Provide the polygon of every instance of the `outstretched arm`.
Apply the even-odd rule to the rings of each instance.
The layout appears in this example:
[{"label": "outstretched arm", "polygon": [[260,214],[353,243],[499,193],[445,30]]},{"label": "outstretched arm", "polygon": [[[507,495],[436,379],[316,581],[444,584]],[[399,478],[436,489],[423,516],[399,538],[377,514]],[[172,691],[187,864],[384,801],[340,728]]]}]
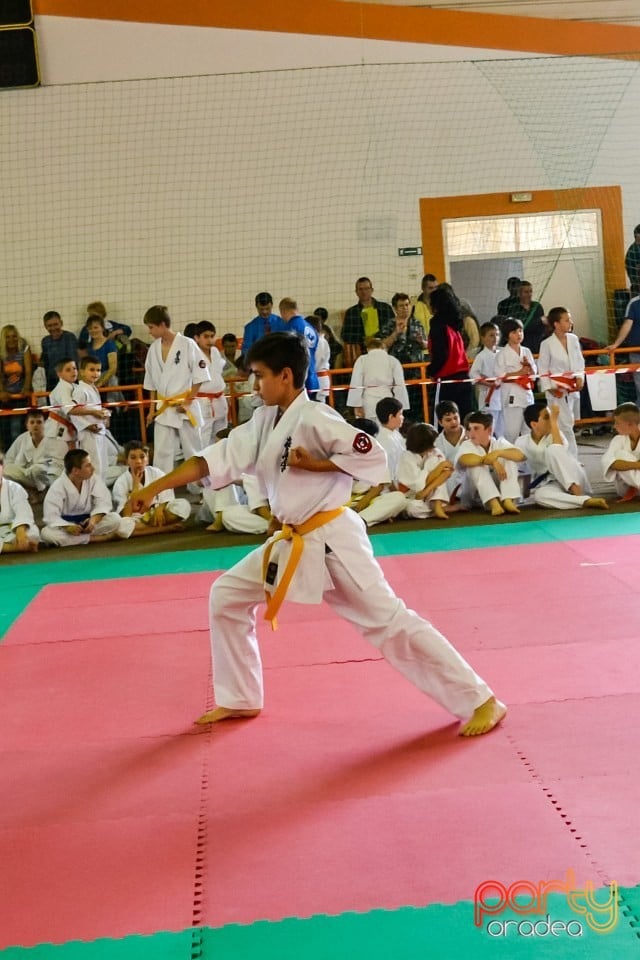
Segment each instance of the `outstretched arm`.
[{"label": "outstretched arm", "polygon": [[131,493],[129,498],[129,502],[133,513],[144,513],[149,507],[154,498],[163,491],[195,482],[210,474],[206,459],[198,456],[193,456],[169,473],[153,481],[148,485]]}]

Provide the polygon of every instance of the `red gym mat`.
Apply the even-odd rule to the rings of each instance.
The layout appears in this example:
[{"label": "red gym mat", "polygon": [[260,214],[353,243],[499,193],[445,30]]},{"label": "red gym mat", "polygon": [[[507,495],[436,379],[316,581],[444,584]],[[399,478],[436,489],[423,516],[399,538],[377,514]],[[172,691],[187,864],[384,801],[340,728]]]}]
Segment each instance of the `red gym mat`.
[{"label": "red gym mat", "polygon": [[46,587],[15,625],[0,648],[0,757],[2,889],[0,897],[0,947],[182,929],[193,923],[196,871],[205,878],[202,922],[210,925],[470,899],[477,884],[492,876],[505,882],[561,877],[572,867],[580,879],[640,882],[635,846],[640,804],[633,766],[632,718],[640,705],[639,603],[633,581],[638,537],[387,558],[382,562],[395,589],[439,627],[510,704],[508,721],[490,736],[471,742],[457,738],[457,723],[389,668],[376,652],[326,607],[285,606],[277,634],[264,625],[261,633],[266,673],[266,709],[259,719],[198,732],[191,721],[211,702],[207,597],[213,575],[199,574]]}]

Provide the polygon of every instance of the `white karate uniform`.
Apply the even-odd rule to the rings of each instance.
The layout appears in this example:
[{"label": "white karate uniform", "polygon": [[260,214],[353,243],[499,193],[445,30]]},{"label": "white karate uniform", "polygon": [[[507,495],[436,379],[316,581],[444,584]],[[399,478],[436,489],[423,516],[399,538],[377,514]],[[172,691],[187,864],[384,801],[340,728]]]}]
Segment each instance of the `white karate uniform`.
[{"label": "white karate uniform", "polygon": [[208,379],[200,383],[199,394],[206,394],[206,397],[199,396],[195,402],[199,406],[202,417],[203,425],[201,429],[201,446],[203,447],[215,442],[218,433],[226,428],[228,424],[228,403],[225,394],[226,385],[222,373],[225,364],[216,346],[211,346],[211,355],[208,359],[196,343],[196,348],[199,354],[198,365],[199,370],[205,369],[201,364],[205,363]]},{"label": "white karate uniform", "polygon": [[[388,586],[374,557],[362,520],[348,508],[332,521],[305,535],[303,555],[290,583],[289,600],[315,604],[323,598],[361,632],[408,679],[460,718],[465,718],[492,695],[488,687],[433,626],[405,607]],[[349,501],[353,476],[373,484],[388,480],[384,450],[365,434],[359,434],[329,406],[311,402],[303,391],[278,419],[276,406],[261,406],[249,422],[233,430],[228,438],[203,451],[215,487],[222,487],[254,469],[275,516],[287,524],[301,524],[320,511],[332,511]],[[210,600],[211,634],[216,704],[234,709],[257,709],[263,706],[263,684],[260,654],[256,636],[256,608],[264,596],[262,557],[264,547],[260,547],[213,583]],[[302,446],[315,457],[332,460],[341,472],[314,472],[297,470],[286,465],[290,448]],[[289,541],[279,541],[272,550],[271,561],[279,566],[276,577],[281,576],[292,546]]]},{"label": "white karate uniform", "polygon": [[[504,427],[504,437],[512,444],[522,431],[524,424],[524,409],[535,402],[533,391],[513,382],[501,383],[500,388]],[[522,345],[518,353],[514,348],[507,344],[496,354],[495,371],[499,378],[510,375],[514,375],[522,366],[524,359],[528,360],[532,370],[531,379],[535,378],[537,370],[531,351]]]},{"label": "white karate uniform", "polygon": [[[108,467],[108,442],[106,434],[106,422],[89,415],[79,415],[72,412],[71,420],[77,432],[77,446],[88,453],[97,472],[102,478],[106,479]],[[72,395],[75,406],[87,407],[98,410],[102,409],[101,396],[96,387],[80,380],[73,388]]]},{"label": "white karate uniform", "polygon": [[[530,498],[540,506],[564,510],[580,508],[590,497],[590,488],[584,469],[570,452],[566,437],[561,444],[554,443],[550,434],[546,436],[536,443],[530,432],[517,438],[515,446],[523,452],[527,458],[526,464],[520,464],[522,474],[531,477]],[[569,487],[574,484],[580,484],[585,492],[584,496],[569,493]]]},{"label": "white karate uniform", "polygon": [[[173,489],[168,489],[159,493],[151,502],[150,507],[165,503],[167,509],[173,516],[186,521],[190,516],[191,508],[188,500],[181,498],[175,498]],[[133,476],[127,468],[114,482],[112,493],[115,509],[120,515],[133,489]],[[151,466],[146,466],[142,486],[146,486],[164,475],[158,468]],[[139,514],[133,516],[139,518]]]},{"label": "white karate uniform", "polygon": [[330,359],[331,353],[329,344],[325,336],[320,332],[315,354],[315,365],[318,378],[319,388],[316,394],[316,401],[322,402],[326,402],[330,392],[331,380],[329,374],[324,372],[330,370]]},{"label": "white karate uniform", "polygon": [[[539,386],[545,393],[548,405],[557,404],[559,408],[558,427],[567,439],[571,454],[577,458],[578,449],[574,431],[575,420],[580,411],[580,391],[565,391],[562,385],[544,375],[548,373],[558,375],[567,374],[581,377],[584,382],[585,370],[585,362],[580,345],[579,339],[575,334],[567,333],[567,349],[564,348],[559,338],[554,333],[541,342],[538,360],[538,368],[541,373],[539,380]],[[554,397],[551,390],[563,389],[563,397]]]},{"label": "white karate uniform", "polygon": [[429,473],[446,459],[440,450],[435,449],[427,456],[409,451],[405,451],[400,459],[397,476],[398,484],[409,489],[405,494],[405,511],[410,518],[423,519],[429,517],[433,511],[432,506],[432,501],[441,501],[448,504],[449,496],[446,483],[440,484],[426,500],[416,499],[416,495],[425,487]]},{"label": "white karate uniform", "polygon": [[[506,480],[499,480],[490,466],[482,465],[475,467],[461,467],[469,479],[461,491],[461,502],[468,508],[472,507],[478,499],[483,506],[493,499],[510,499],[516,502],[520,499],[521,493],[518,478],[518,462],[509,460],[500,460],[506,471]],[[460,458],[466,454],[471,454],[483,456],[498,449],[513,449],[515,445],[502,438],[491,437],[488,451],[468,438],[461,444],[457,452],[456,464],[459,464]]]},{"label": "white karate uniform", "polygon": [[[500,385],[494,383],[480,383],[476,384],[478,410],[491,413],[493,417],[493,435],[497,437],[504,436],[504,422],[502,412],[502,401]],[[494,351],[485,347],[476,355],[469,373],[471,379],[481,378],[495,381],[496,375],[496,360],[499,350]]]},{"label": "white karate uniform", "polygon": [[5,477],[23,485],[34,487],[40,491],[44,491],[63,470],[63,461],[59,459],[60,448],[57,440],[45,436],[36,447],[29,432],[25,431],[17,437],[5,454],[4,471]]},{"label": "white karate uniform", "polygon": [[378,401],[386,397],[394,397],[403,404],[403,409],[409,409],[409,400],[402,367],[398,359],[390,355],[382,348],[376,348],[357,358],[352,373],[347,399],[347,407],[363,407],[364,417],[377,422],[376,409]]},{"label": "white karate uniform", "polygon": [[405,440],[399,430],[391,430],[382,425],[376,438],[385,451],[387,458],[388,467],[392,483],[397,486],[397,472],[400,459],[406,448]]},{"label": "white karate uniform", "polygon": [[[623,496],[631,487],[640,490],[640,440],[634,450],[630,436],[615,435],[612,439],[606,451],[602,456],[601,461],[605,479],[614,482],[616,490],[619,496]],[[619,471],[612,469],[612,465],[617,459],[629,462],[638,461],[639,465],[637,470]]]},{"label": "white karate uniform", "polygon": [[90,534],[83,532],[79,534],[71,534],[64,528],[78,521],[73,518],[105,514],[92,532],[96,535],[109,535],[115,533],[122,538],[130,537],[136,522],[131,518],[123,518],[114,512],[110,493],[103,480],[95,473],[88,479],[83,481],[80,491],[64,472],[50,487],[44,499],[42,541],[58,546],[71,546],[90,543]]},{"label": "white karate uniform", "polygon": [[76,446],[77,433],[70,416],[70,410],[75,406],[72,394],[75,384],[60,379],[49,395],[49,402],[50,408],[44,427],[44,436],[53,441],[52,447],[56,459],[63,467],[64,457],[69,448]]},{"label": "white karate uniform", "polygon": [[[450,503],[457,499],[464,499],[463,492],[465,484],[469,482],[465,471],[456,467],[451,475],[446,482],[446,486]],[[450,443],[442,430],[436,438],[434,446],[444,455],[445,459],[455,465],[459,448],[466,438],[466,431],[463,429],[457,444]]]},{"label": "white karate uniform", "polygon": [[32,541],[38,542],[40,537],[26,491],[17,483],[5,477],[0,482],[0,554],[5,543],[13,543],[16,539],[15,530],[22,525],[27,527],[27,537]]},{"label": "white karate uniform", "polygon": [[[209,378],[206,361],[204,367],[199,366],[200,353],[194,341],[178,333],[173,341],[165,362],[162,358],[162,342],[157,338],[149,348],[145,362],[144,389],[157,392],[157,407],[162,406],[162,400],[190,393],[194,384],[206,382]],[[194,455],[201,446],[202,417],[198,403],[192,403],[188,409],[195,422],[195,427],[191,422],[188,414],[178,410],[177,406],[168,406],[154,421],[154,453],[153,464],[167,474],[173,469],[179,444],[185,460]]]}]

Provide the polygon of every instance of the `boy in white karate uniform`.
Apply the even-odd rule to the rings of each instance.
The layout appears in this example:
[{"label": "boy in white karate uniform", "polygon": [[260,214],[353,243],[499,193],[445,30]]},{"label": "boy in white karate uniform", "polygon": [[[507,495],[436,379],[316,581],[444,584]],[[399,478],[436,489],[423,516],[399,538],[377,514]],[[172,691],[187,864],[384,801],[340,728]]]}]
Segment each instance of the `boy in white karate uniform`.
[{"label": "boy in white karate uniform", "polygon": [[502,403],[500,386],[496,382],[496,360],[498,352],[497,346],[500,336],[500,327],[495,317],[492,321],[480,325],[480,340],[483,347],[476,356],[470,370],[470,378],[476,382],[477,404],[479,410],[492,413],[493,418],[493,436],[498,437],[502,436],[504,432],[502,410]]},{"label": "boy in white karate uniform", "polygon": [[100,477],[105,481],[108,468],[108,448],[109,442],[106,435],[106,430],[110,420],[110,412],[102,407],[101,395],[95,385],[101,376],[101,363],[97,357],[89,354],[80,359],[80,380],[73,388],[72,395],[75,405],[70,412],[70,416],[77,433],[77,442],[80,449],[84,449],[90,457]]},{"label": "boy in white karate uniform", "polygon": [[206,529],[210,532],[217,533],[223,530],[234,533],[257,535],[265,535],[272,520],[267,498],[262,492],[255,476],[244,473],[240,484],[232,483],[221,489],[212,489],[205,487],[203,491],[203,506],[199,512],[198,519],[213,520]]},{"label": "boy in white karate uniform", "polygon": [[156,499],[144,515],[132,515],[129,498],[132,493],[162,476],[162,472],[157,468],[149,466],[148,447],[140,441],[132,440],[126,443],[124,449],[127,468],[116,480],[113,486],[112,495],[116,511],[123,517],[133,517],[136,525],[131,536],[139,536],[167,532],[178,532],[184,530],[183,521],[189,520],[191,509],[189,502],[183,498],[175,498],[173,490],[164,490]]},{"label": "boy in white karate uniform", "polygon": [[409,400],[402,365],[398,359],[388,354],[381,339],[377,337],[371,337],[366,340],[367,353],[358,357],[353,368],[347,398],[347,406],[354,408],[356,417],[362,417],[372,420],[376,417],[376,405],[379,400],[392,395],[401,402],[404,410],[409,410]]},{"label": "boy in white karate uniform", "polygon": [[517,438],[515,445],[525,454],[526,461],[521,467],[521,475],[525,477],[529,496],[539,506],[564,510],[581,508],[608,509],[605,499],[592,497],[584,469],[570,452],[568,442],[559,429],[560,414],[558,404],[554,402],[549,408],[534,404],[525,409],[524,418],[530,432]]},{"label": "boy in white karate uniform", "polygon": [[256,608],[268,591],[267,619],[274,619],[287,587],[290,600],[307,603],[327,602],[350,622],[411,682],[466,722],[460,730],[463,735],[484,734],[498,724],[507,710],[465,661],[433,626],[406,608],[389,587],[375,558],[362,520],[343,506],[349,498],[353,476],[374,483],[386,478],[386,458],[381,447],[365,433],[358,433],[329,406],[311,402],[303,389],[310,355],[303,339],[287,333],[271,333],[252,345],[247,358],[264,403],[246,424],[134,496],[134,509],[142,511],[160,490],[210,475],[213,487],[225,486],[248,471],[255,471],[268,497],[274,517],[283,523],[281,531],[218,578],[211,590],[210,612],[214,686],[217,708],[201,716],[200,724],[257,716],[263,707],[262,667],[256,633]]},{"label": "boy in white karate uniform", "polygon": [[64,462],[65,472],[53,482],[44,499],[42,541],[56,546],[67,547],[111,540],[128,538],[134,530],[135,522],[131,517],[121,517],[114,512],[110,493],[104,482],[97,474],[89,456],[84,450],[74,449],[67,452]]},{"label": "boy in white karate uniform", "polygon": [[194,341],[171,330],[171,320],[168,310],[165,306],[156,305],[148,309],[144,317],[144,322],[153,340],[146,357],[144,388],[151,392],[152,403],[147,419],[147,426],[154,422],[154,452],[153,465],[166,473],[174,467],[178,446],[182,449],[183,459],[187,459],[201,448],[201,431],[203,424],[200,409],[194,401],[201,383],[210,380],[206,362],[200,365],[202,358]]},{"label": "boy in white karate uniform", "polygon": [[215,344],[216,328],[211,322],[205,320],[197,324],[194,339],[202,356],[199,361],[199,368],[202,368],[202,359],[206,364],[209,379],[200,384],[198,400],[204,423],[201,434],[203,447],[215,442],[218,433],[228,426],[228,403],[225,394],[226,385],[222,373],[225,363]]},{"label": "boy in white karate uniform", "polygon": [[467,438],[467,433],[465,428],[461,423],[458,405],[453,401],[446,400],[438,402],[435,409],[436,420],[442,428],[435,441],[435,446],[443,455],[445,459],[454,465],[454,470],[446,482],[446,486],[449,499],[448,512],[464,509],[463,502],[465,500],[463,488],[468,479],[464,470],[458,469],[455,465],[459,449],[462,444]]},{"label": "boy in white karate uniform", "polygon": [[[573,324],[570,312],[563,307],[554,307],[548,312],[547,320],[554,333],[541,342],[538,360],[539,386],[545,393],[548,405],[556,404],[559,411],[559,428],[567,440],[570,453],[577,459],[578,449],[574,429],[575,420],[580,411],[580,392],[584,383],[585,373],[585,360],[581,350],[579,338],[571,332]],[[547,375],[553,375],[554,379]]]},{"label": "boy in white karate uniform", "polygon": [[76,361],[66,356],[56,363],[55,370],[59,380],[49,395],[49,409],[44,432],[47,439],[51,441],[51,448],[54,454],[56,462],[59,466],[59,475],[63,472],[65,455],[69,449],[75,448],[77,444],[77,431],[71,419],[71,411],[75,405],[73,398],[73,388],[77,381],[78,375]]},{"label": "boy in white karate uniform", "polygon": [[[391,488],[390,482],[374,484],[364,481],[354,479],[352,486],[352,494],[349,507],[359,514],[368,527],[391,520],[405,512],[406,504],[405,496],[401,491]],[[366,418],[357,418],[352,421],[352,426],[359,431],[363,431],[372,437],[377,438],[380,432],[380,428],[377,422]],[[388,481],[392,479],[391,470],[387,470]]]},{"label": "boy in white karate uniform", "polygon": [[617,435],[611,441],[601,460],[605,479],[614,482],[616,490],[622,502],[630,501],[640,494],[640,409],[635,403],[627,402],[617,407],[614,412],[614,425]]},{"label": "boy in white karate uniform", "polygon": [[400,459],[406,448],[405,440],[400,431],[404,422],[402,403],[393,396],[381,399],[376,406],[376,417],[381,426],[376,438],[385,451],[392,484],[393,488],[397,486],[397,472]]},{"label": "boy in white karate uniform", "polygon": [[433,515],[439,519],[448,519],[446,510],[449,499],[447,488],[447,482],[453,473],[454,467],[435,446],[437,432],[431,424],[418,423],[410,425],[406,438],[406,450],[400,459],[397,475],[398,490],[406,496],[405,511],[410,518],[424,519]]},{"label": "boy in white karate uniform", "polygon": [[17,483],[3,477],[4,455],[0,450],[0,553],[37,551],[40,537],[26,491]]},{"label": "boy in white karate uniform", "polygon": [[58,457],[59,448],[57,442],[45,436],[45,420],[43,412],[35,407],[26,415],[25,422],[26,430],[16,438],[5,455],[4,477],[42,494],[63,470],[63,463]]},{"label": "boy in white karate uniform", "polygon": [[463,489],[467,507],[472,507],[477,500],[495,517],[508,513],[517,514],[519,510],[515,503],[521,498],[518,477],[518,464],[525,460],[524,453],[504,438],[494,438],[492,432],[492,414],[478,411],[467,415],[466,426],[469,437],[459,448],[456,465],[467,473],[468,482]]}]

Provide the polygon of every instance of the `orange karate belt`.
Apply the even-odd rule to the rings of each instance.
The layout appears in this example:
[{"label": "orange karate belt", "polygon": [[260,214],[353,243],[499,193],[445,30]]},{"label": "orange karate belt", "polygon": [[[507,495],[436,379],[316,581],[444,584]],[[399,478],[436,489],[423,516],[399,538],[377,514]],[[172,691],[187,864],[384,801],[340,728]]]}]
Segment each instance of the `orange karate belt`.
[{"label": "orange karate belt", "polygon": [[54,410],[49,410],[48,417],[66,428],[69,432],[73,440],[77,435],[77,430],[73,422]]},{"label": "orange karate belt", "polygon": [[[182,393],[167,397],[158,394],[155,400],[160,401],[160,405],[156,410],[153,416],[154,420],[170,407],[175,407],[185,403],[190,396],[190,392]],[[188,407],[184,412],[193,427],[197,427],[197,422],[194,416]]]},{"label": "orange karate belt", "polygon": [[263,619],[270,620],[274,632],[277,628],[277,614],[288,590],[291,581],[300,560],[304,547],[304,536],[333,520],[343,513],[346,507],[342,506],[334,510],[318,512],[301,524],[294,525],[284,524],[282,528],[266,546],[263,555],[262,579],[265,583],[272,549],[276,542],[286,540],[292,542],[291,551],[283,575],[274,591],[271,595],[265,589],[265,596],[267,607]]}]

